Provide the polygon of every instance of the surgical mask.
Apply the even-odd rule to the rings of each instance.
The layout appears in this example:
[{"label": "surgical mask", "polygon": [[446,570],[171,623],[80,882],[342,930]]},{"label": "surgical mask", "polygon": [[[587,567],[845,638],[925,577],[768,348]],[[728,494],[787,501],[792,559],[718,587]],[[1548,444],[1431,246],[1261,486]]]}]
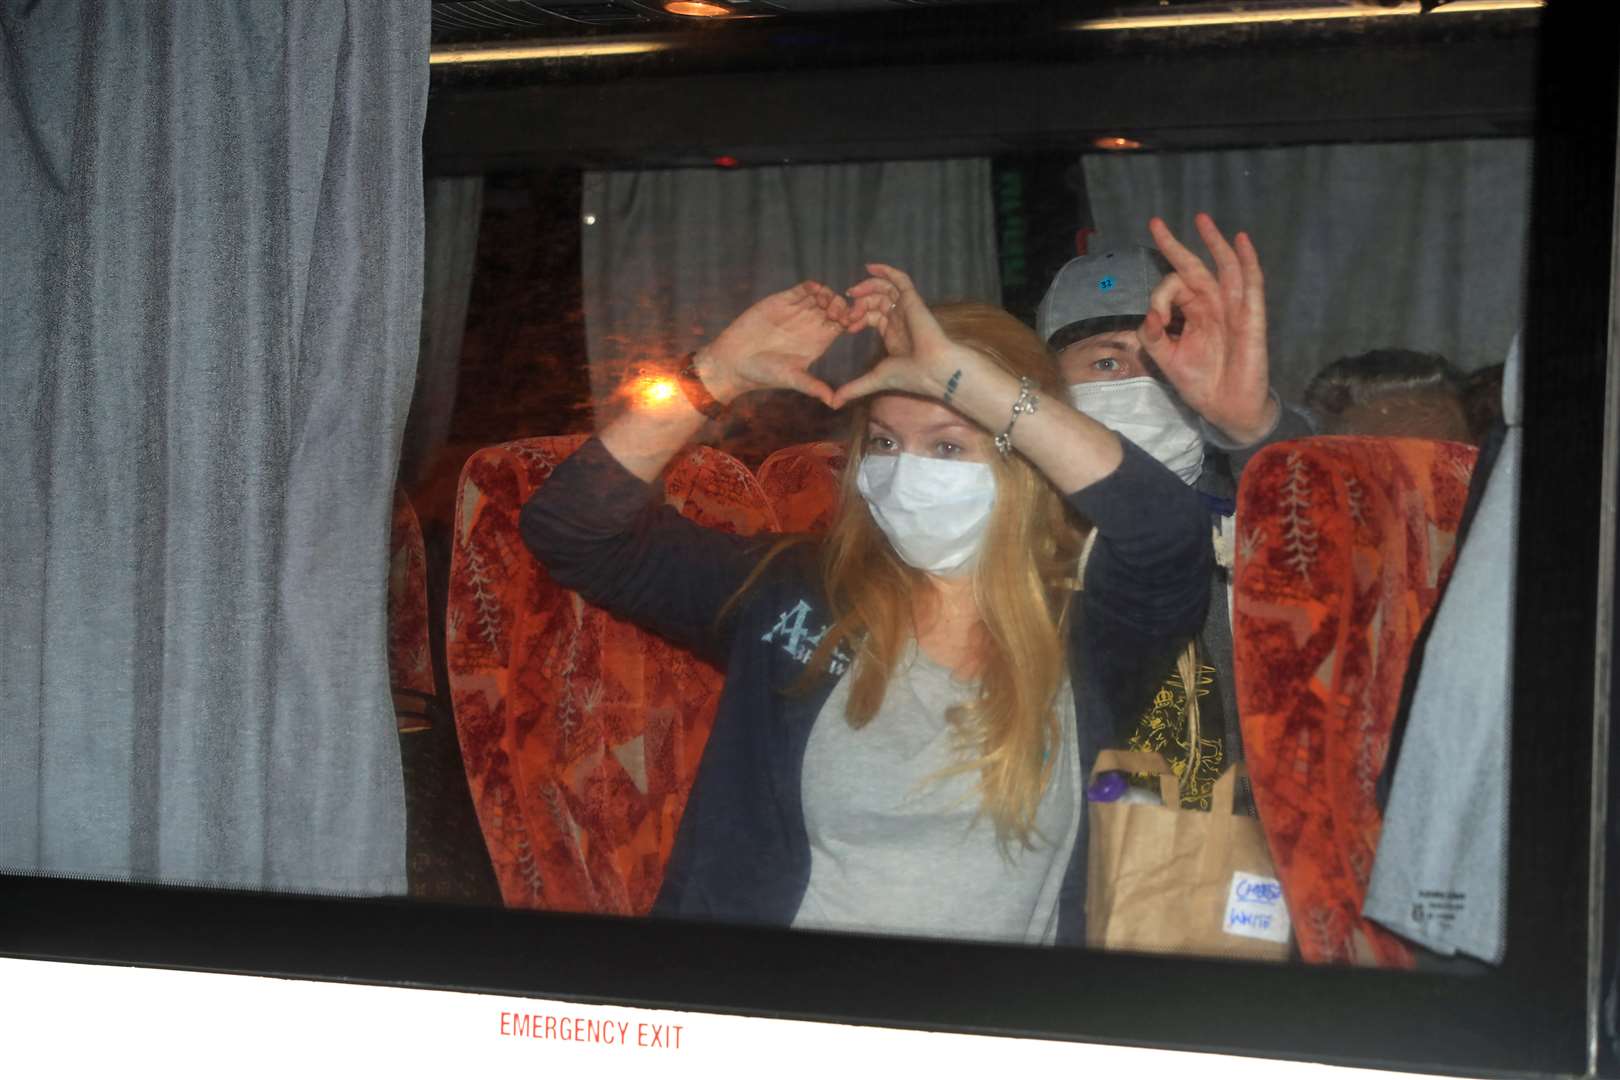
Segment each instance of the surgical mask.
[{"label": "surgical mask", "polygon": [[1203,440],[1196,417],[1159,379],[1145,377],[1074,384],[1069,387],[1069,397],[1075,408],[1134,443],[1170,469],[1188,485],[1195,483],[1201,474],[1203,459]]},{"label": "surgical mask", "polygon": [[957,576],[972,571],[995,499],[996,487],[994,475],[989,464],[928,458],[906,453],[867,456],[861,461],[856,483],[875,521],[902,560],[912,567],[942,576]]}]

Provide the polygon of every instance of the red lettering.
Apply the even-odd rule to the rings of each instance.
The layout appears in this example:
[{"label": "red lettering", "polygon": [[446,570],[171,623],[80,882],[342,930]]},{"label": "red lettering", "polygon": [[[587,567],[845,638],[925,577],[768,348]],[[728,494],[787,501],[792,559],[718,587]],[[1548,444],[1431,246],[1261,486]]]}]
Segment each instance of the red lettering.
[{"label": "red lettering", "polygon": [[[499,1015],[499,1034],[508,1037],[543,1039],[629,1046],[631,1022],[578,1016],[565,1017],[543,1014],[521,1013],[503,1010]],[[637,1022],[636,1027],[636,1045],[647,1048],[680,1049],[683,1025]]]}]

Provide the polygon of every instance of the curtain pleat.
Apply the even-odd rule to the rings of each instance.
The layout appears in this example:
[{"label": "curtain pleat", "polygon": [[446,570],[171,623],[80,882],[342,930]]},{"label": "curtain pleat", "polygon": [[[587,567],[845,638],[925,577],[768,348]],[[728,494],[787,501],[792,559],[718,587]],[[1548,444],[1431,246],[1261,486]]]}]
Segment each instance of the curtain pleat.
[{"label": "curtain pleat", "polygon": [[404,892],[403,793],[384,659],[385,565],[393,478],[416,362],[422,275],[421,128],[427,92],[428,4],[184,0],[144,6],[84,1],[0,6],[6,73],[0,84],[0,235],[11,305],[0,321],[0,464],[0,610],[0,870],[331,892]]},{"label": "curtain pleat", "polygon": [[[715,335],[754,301],[809,277],[841,290],[866,276],[865,262],[886,262],[909,272],[929,302],[970,299],[999,303],[1000,290],[989,160],[983,159],[844,164],[590,172],[584,177],[582,264],[586,329],[594,400],[607,402],[629,364],[678,357]],[[835,384],[853,376],[871,360],[872,342],[859,338],[837,342],[820,367]]]}]

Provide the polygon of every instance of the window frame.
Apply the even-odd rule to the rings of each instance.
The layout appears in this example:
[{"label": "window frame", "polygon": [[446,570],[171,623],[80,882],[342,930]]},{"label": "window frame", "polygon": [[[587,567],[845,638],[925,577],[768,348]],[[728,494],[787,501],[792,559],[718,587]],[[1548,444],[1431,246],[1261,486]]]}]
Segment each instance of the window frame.
[{"label": "window frame", "polygon": [[[1554,1],[1541,16],[1525,356],[1563,359],[1526,368],[1524,471],[1540,481],[1523,488],[1516,634],[1508,948],[1502,969],[1478,978],[948,943],[457,907],[402,900],[361,900],[149,886],[41,877],[0,876],[0,955],[459,990],[549,999],[1236,1053],[1369,1066],[1476,1072],[1585,1072],[1592,1015],[1586,973],[1596,962],[1589,853],[1593,740],[1599,653],[1599,536],[1613,537],[1613,506],[1600,506],[1606,374],[1614,356],[1609,317],[1613,286],[1617,12]],[[461,157],[444,150],[459,111],[514,103],[539,91],[522,85],[445,92],[430,104],[426,138],[429,170],[458,171],[484,152],[490,165],[503,160],[488,142],[515,118],[464,131]],[[1293,48],[1285,68],[1328,55],[1321,42],[1247,33],[1222,47],[1252,61],[1269,49]],[[617,108],[648,89],[632,79],[551,87]],[[735,71],[645,77],[734,81],[705,87],[767,86],[769,73]],[[946,79],[961,58],[891,70],[885,77]],[[1029,92],[1015,56],[1003,59],[1009,95]],[[597,166],[636,152],[629,143],[592,151]],[[829,84],[827,72],[806,68],[796,94]],[[1231,56],[1208,58],[1210,72],[1231,70]],[[1292,129],[1280,123],[1263,129],[1286,141]],[[937,120],[929,138],[947,139],[949,126]],[[839,81],[859,88],[864,78],[845,71]]]}]

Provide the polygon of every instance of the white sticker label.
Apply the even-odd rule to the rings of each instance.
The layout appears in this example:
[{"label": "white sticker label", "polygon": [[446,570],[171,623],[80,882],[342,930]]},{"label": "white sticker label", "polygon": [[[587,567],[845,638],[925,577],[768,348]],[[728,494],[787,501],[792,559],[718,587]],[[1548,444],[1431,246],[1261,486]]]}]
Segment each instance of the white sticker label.
[{"label": "white sticker label", "polygon": [[1232,877],[1223,923],[1224,933],[1283,943],[1288,942],[1291,926],[1280,884],[1276,879],[1236,871]]}]

